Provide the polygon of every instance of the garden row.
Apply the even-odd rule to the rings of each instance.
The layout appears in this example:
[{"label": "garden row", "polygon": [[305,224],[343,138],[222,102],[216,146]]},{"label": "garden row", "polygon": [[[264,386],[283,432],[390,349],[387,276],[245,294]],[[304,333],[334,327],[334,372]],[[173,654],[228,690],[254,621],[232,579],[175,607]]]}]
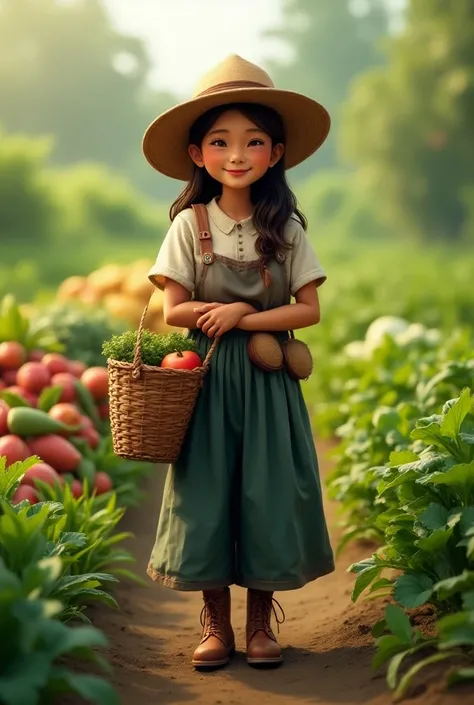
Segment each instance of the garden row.
[{"label": "garden row", "polygon": [[[61,702],[64,694],[74,692],[89,702],[110,705],[120,702],[110,680],[110,669],[101,652],[107,643],[105,635],[88,623],[87,606],[94,600],[112,607],[118,607],[112,594],[114,585],[122,577],[141,581],[128,567],[134,558],[120,545],[129,535],[117,529],[126,507],[139,499],[139,482],[151,466],[116,458],[112,449],[107,401],[107,372],[103,364],[88,368],[79,348],[73,360],[67,357],[50,326],[28,320],[11,297],[5,297],[0,306],[0,632],[9,636],[0,643],[0,702],[5,705],[31,705]],[[104,677],[76,671],[70,660],[87,659],[104,671]]]},{"label": "garden row", "polygon": [[[416,675],[427,665],[450,659],[453,663],[447,680],[451,683],[474,678],[474,396],[474,367],[472,330],[459,327],[449,334],[395,317],[383,317],[371,322],[364,340],[351,342],[331,360],[331,396],[316,405],[316,416],[326,433],[332,432],[341,440],[334,452],[336,466],[328,481],[329,495],[341,503],[344,529],[339,551],[350,541],[365,538],[378,546],[372,556],[349,567],[357,575],[352,600],[364,594],[369,598],[391,597],[384,620],[373,627],[378,651],[373,661],[376,668],[388,661],[387,679],[397,698],[404,696]],[[412,610],[428,605],[436,617],[429,636],[414,628]]]}]

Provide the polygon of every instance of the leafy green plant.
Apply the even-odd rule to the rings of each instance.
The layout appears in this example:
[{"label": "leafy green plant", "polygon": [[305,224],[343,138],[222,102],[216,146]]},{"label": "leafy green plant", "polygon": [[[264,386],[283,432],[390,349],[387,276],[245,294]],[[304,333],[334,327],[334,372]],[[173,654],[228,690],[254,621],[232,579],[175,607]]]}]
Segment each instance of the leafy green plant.
[{"label": "leafy green plant", "polygon": [[48,325],[37,321],[30,321],[28,317],[22,313],[14,297],[10,294],[4,296],[0,303],[0,342],[7,341],[15,341],[22,344],[28,351],[36,348],[40,348],[49,351],[62,351],[63,347],[53,333]]},{"label": "leafy green plant", "polygon": [[438,335],[427,335],[427,331],[419,328],[416,335],[410,332],[411,327],[399,335],[405,335],[404,343],[392,335],[384,335],[364,357],[346,358],[349,376],[337,405],[341,423],[336,432],[342,440],[335,452],[337,459],[336,467],[328,479],[328,488],[331,497],[341,502],[346,528],[340,549],[353,538],[363,536],[377,540],[383,538],[383,531],[372,522],[369,528],[367,521],[376,512],[381,513],[386,510],[385,497],[378,496],[376,468],[384,464],[391,453],[420,447],[409,436],[418,418],[440,412],[444,399],[457,395],[462,388],[472,384],[474,376],[474,362],[471,358],[472,343],[468,332],[459,332],[447,340]]},{"label": "leafy green plant", "polygon": [[80,360],[85,363],[88,367],[105,365],[105,359],[102,353],[103,341],[111,336],[123,333],[125,329],[125,324],[112,318],[109,313],[104,310],[69,302],[67,303],[55,303],[47,306],[39,307],[38,313],[35,317],[38,325],[50,331],[58,340],[63,348],[63,352],[69,359]]},{"label": "leafy green plant", "polygon": [[[51,486],[41,483],[41,492],[43,497],[48,499],[50,503],[59,503],[63,510],[59,519],[49,533],[48,538],[55,545],[63,535],[81,535],[85,537],[85,543],[69,555],[62,557],[69,574],[79,576],[86,574],[96,574],[105,570],[114,582],[118,576],[126,577],[140,583],[144,582],[136,574],[120,565],[134,563],[132,553],[116,545],[133,536],[130,532],[117,532],[117,527],[125,512],[125,507],[116,507],[117,499],[115,492],[108,493],[107,501],[103,503],[102,498],[94,495],[89,495],[86,481],[84,494],[78,498],[74,497],[69,486]],[[104,594],[103,599],[112,606],[116,605],[110,595]]]},{"label": "leafy green plant", "polygon": [[[436,623],[436,635],[429,639],[413,629],[402,609],[388,606],[385,620],[374,628],[378,651],[374,661],[375,668],[389,660],[387,679],[397,698],[403,696],[417,674],[425,667],[441,660],[453,658],[466,664],[450,674],[449,683],[474,678],[474,398],[468,389],[464,389],[459,398],[445,402],[442,412],[419,420],[410,435],[414,444],[423,444],[423,449],[416,452],[409,450],[391,453],[389,465],[373,469],[374,478],[378,480],[376,501],[382,497],[384,512],[375,512],[372,521],[384,539],[384,543],[370,558],[352,565],[349,570],[357,575],[352,597],[354,602],[367,590],[369,596],[392,596],[401,607],[413,609],[428,603],[432,604],[440,618]],[[436,650],[410,667],[399,680],[398,675],[403,659],[426,649]]]},{"label": "leafy green plant", "polygon": [[110,668],[101,654],[95,649],[105,647],[108,643],[103,633],[91,626],[77,626],[73,628],[57,620],[65,607],[59,598],[51,596],[60,579],[62,568],[61,560],[57,555],[31,562],[19,575],[7,567],[2,557],[0,557],[0,632],[9,638],[0,640],[0,701],[5,705],[36,705],[41,702],[50,702],[59,695],[75,693],[98,705],[115,705],[119,703],[118,695],[110,684],[101,677],[75,673],[64,666],[61,660],[66,656],[94,662],[104,671],[110,672]]},{"label": "leafy green plant", "polygon": [[[191,338],[184,334],[173,332],[166,335],[154,333],[146,329],[143,332],[141,343],[141,356],[142,362],[148,365],[159,366],[166,355],[173,352],[182,352],[187,350],[196,351],[197,347],[196,342]],[[126,362],[133,362],[137,337],[137,331],[129,331],[121,335],[114,336],[109,340],[105,342],[102,349],[104,357]]]}]

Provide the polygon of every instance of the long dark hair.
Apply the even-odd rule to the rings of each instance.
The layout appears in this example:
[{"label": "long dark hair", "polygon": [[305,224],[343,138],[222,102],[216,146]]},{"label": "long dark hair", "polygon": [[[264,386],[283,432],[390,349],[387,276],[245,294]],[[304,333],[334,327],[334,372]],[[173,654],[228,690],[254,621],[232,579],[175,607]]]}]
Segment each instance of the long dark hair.
[{"label": "long dark hair", "polygon": [[[265,174],[251,186],[251,199],[254,206],[253,222],[258,234],[255,245],[257,253],[265,259],[272,256],[278,249],[287,248],[288,244],[284,237],[285,227],[290,217],[295,217],[306,231],[307,225],[306,217],[297,207],[297,199],[287,183],[283,156],[273,168],[269,168]],[[217,106],[208,111],[197,120],[190,129],[189,143],[201,147],[204,138],[221,114],[229,110],[236,110],[240,112],[260,129],[269,135],[273,145],[280,143],[285,144],[285,132],[283,122],[279,114],[271,108],[257,104],[246,103]],[[222,185],[208,174],[205,168],[200,168],[194,165],[193,177],[171,207],[170,214],[171,221],[183,210],[199,203],[207,203],[222,193]]]}]

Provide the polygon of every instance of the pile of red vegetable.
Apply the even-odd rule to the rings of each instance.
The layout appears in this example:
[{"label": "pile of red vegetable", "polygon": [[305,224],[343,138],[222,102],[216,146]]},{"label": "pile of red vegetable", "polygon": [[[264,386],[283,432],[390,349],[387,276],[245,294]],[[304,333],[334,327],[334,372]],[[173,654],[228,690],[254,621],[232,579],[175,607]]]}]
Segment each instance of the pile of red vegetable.
[{"label": "pile of red vegetable", "polygon": [[42,460],[27,471],[14,498],[15,503],[27,498],[33,504],[40,498],[35,485],[36,479],[51,484],[68,482],[74,495],[79,497],[83,492],[83,482],[87,480],[89,490],[100,494],[112,490],[112,480],[106,472],[97,472],[85,449],[96,450],[101,440],[101,431],[108,434],[108,376],[106,367],[87,368],[81,361],[69,360],[62,354],[33,350],[28,354],[20,342],[11,341],[0,343],[0,457],[5,456],[7,466],[35,455]]}]

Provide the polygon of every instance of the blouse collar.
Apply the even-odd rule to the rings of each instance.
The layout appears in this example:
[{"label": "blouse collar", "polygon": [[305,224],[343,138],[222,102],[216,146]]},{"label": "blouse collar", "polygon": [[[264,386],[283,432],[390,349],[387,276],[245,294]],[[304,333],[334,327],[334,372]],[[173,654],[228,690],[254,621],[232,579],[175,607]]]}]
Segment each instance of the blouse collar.
[{"label": "blouse collar", "polygon": [[209,215],[217,228],[227,235],[230,235],[238,224],[242,226],[241,231],[251,235],[255,235],[257,231],[254,225],[252,216],[249,217],[239,222],[235,221],[222,211],[217,202],[217,198],[214,198],[207,206]]}]

